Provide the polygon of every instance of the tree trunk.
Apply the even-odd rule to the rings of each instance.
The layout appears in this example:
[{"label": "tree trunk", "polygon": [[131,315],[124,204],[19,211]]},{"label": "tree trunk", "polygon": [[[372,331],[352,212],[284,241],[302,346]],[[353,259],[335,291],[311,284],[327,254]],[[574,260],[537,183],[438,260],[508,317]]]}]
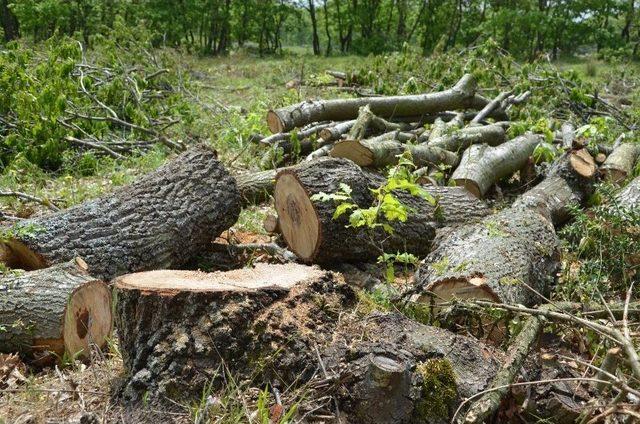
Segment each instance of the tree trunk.
[{"label": "tree trunk", "polygon": [[9,251],[5,263],[11,268],[38,269],[79,256],[87,260],[92,274],[106,280],[128,272],[181,266],[197,256],[215,237],[235,223],[240,211],[240,195],[235,181],[216,158],[217,154],[206,146],[192,148],[172,161],[128,186],[119,189],[105,196],[53,214],[21,221],[11,228],[5,246]]},{"label": "tree trunk", "polygon": [[608,156],[601,168],[605,178],[614,183],[618,184],[624,181],[628,176],[632,174],[635,163],[640,154],[640,145],[633,143],[624,143],[614,149],[612,153]]},{"label": "tree trunk", "polygon": [[[548,178],[527,193],[511,207],[484,219],[478,223],[460,227],[442,236],[436,243],[436,247],[422,263],[415,278],[415,287],[409,293],[413,301],[430,302],[436,309],[443,302],[456,298],[487,299],[496,302],[518,304],[530,306],[542,300],[533,290],[544,295],[548,290],[560,265],[559,245],[552,222],[547,217],[562,216],[557,212],[563,210],[578,199],[585,199],[592,188],[591,184],[594,173],[588,178],[576,172],[573,156],[570,152],[558,159]],[[562,188],[568,187],[574,194],[557,197],[547,191],[555,189],[558,177],[567,179]]]},{"label": "tree trunk", "polygon": [[252,205],[260,204],[266,202],[271,196],[273,192],[277,170],[271,169],[266,171],[244,174],[236,177],[237,185],[240,192],[242,208]]},{"label": "tree trunk", "polygon": [[0,0],[0,23],[2,27],[4,35],[4,41],[8,42],[15,39],[19,37],[19,24],[17,19],[11,10],[9,9],[7,0]]},{"label": "tree trunk", "polygon": [[[147,392],[151,401],[168,398],[180,401],[200,396],[204,387],[209,384],[219,384],[227,369],[237,379],[249,378],[264,382],[263,375],[275,370],[278,379],[290,382],[309,378],[315,369],[304,369],[310,362],[318,364],[313,345],[326,343],[323,337],[330,337],[336,324],[335,313],[355,303],[354,292],[334,275],[317,268],[294,264],[280,265],[259,264],[256,268],[210,273],[191,271],[153,271],[122,276],[114,280],[116,301],[115,319],[127,377],[121,394],[129,400],[142,400]],[[268,361],[269,366],[257,375],[255,366],[256,360]]]},{"label": "tree trunk", "polygon": [[449,110],[484,107],[486,103],[486,99],[475,96],[476,86],[476,80],[470,75],[465,75],[453,88],[442,92],[418,95],[326,100],[308,101],[268,112],[267,121],[270,130],[274,133],[286,131],[315,122],[348,120],[357,118],[360,108],[369,105],[373,114],[384,118],[422,115],[435,113]]},{"label": "tree trunk", "polygon": [[435,137],[430,137],[429,146],[437,147],[454,152],[460,152],[475,144],[486,144],[492,146],[500,145],[506,141],[506,137],[504,129],[498,125],[489,125],[485,126],[472,126],[461,129],[451,134],[447,134],[438,136],[438,132]]},{"label": "tree trunk", "polygon": [[0,351],[7,353],[20,352],[42,365],[63,357],[72,358],[89,358],[91,354],[91,347],[103,348],[112,328],[111,303],[111,294],[106,284],[89,275],[86,263],[79,257],[70,261],[39,270],[20,273],[8,272],[0,278],[0,287],[3,294],[3,300],[0,306],[0,323],[3,329],[0,333]]},{"label": "tree trunk", "polygon": [[524,166],[536,147],[542,140],[542,136],[528,134],[516,138],[504,144],[494,147],[484,144],[471,146],[463,154],[458,167],[453,173],[451,178],[457,185],[465,188],[478,198],[482,198],[492,185],[501,179],[511,175],[516,171]]},{"label": "tree trunk", "polygon": [[431,146],[424,143],[416,145],[409,145],[396,140],[398,133],[392,132],[393,139],[381,139],[377,137],[371,139],[361,140],[346,140],[336,143],[330,153],[332,157],[349,159],[358,165],[368,167],[381,168],[398,163],[398,156],[407,151],[411,152],[414,164],[418,167],[443,164],[450,167],[454,167],[458,164],[459,158],[457,154],[440,148]]},{"label": "tree trunk", "polygon": [[329,24],[329,11],[327,5],[328,1],[324,0],[323,3],[324,17],[325,31],[327,38],[327,45],[325,55],[329,57],[332,51],[332,41],[330,29]]},{"label": "tree trunk", "polygon": [[314,0],[308,0],[308,10],[310,15],[312,26],[312,39],[313,51],[314,55],[320,55],[321,53],[318,32],[318,27]]},{"label": "tree trunk", "polygon": [[616,199],[618,206],[623,208],[640,210],[640,177],[637,177],[629,183],[616,197]]},{"label": "tree trunk", "polygon": [[312,162],[305,162],[277,174],[274,195],[281,230],[288,247],[303,261],[317,263],[359,261],[374,260],[384,252],[408,252],[422,257],[429,252],[429,241],[433,239],[436,229],[442,226],[464,222],[484,216],[489,212],[486,206],[462,190],[455,188],[428,188],[429,192],[437,199],[437,206],[421,198],[399,191],[394,193],[400,202],[410,208],[411,213],[406,222],[395,221],[388,223],[395,229],[391,235],[378,228],[371,230],[347,227],[348,221],[346,214],[333,220],[336,205],[331,201],[326,202],[310,199],[314,195],[322,192],[329,194],[337,192],[341,183],[351,187],[353,202],[366,209],[375,203],[371,189],[380,187],[385,181],[382,177],[365,171],[346,159],[322,158]]}]

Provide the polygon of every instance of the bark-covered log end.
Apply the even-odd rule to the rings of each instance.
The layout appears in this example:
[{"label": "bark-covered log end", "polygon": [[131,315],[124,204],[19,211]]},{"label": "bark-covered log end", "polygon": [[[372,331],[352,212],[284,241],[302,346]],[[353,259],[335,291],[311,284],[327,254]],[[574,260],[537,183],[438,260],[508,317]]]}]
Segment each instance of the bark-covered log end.
[{"label": "bark-covered log end", "polygon": [[33,251],[25,244],[19,241],[10,239],[0,244],[0,263],[2,263],[9,268],[15,269],[34,270],[45,268],[49,266],[50,264],[43,256]]},{"label": "bark-covered log end", "polygon": [[360,166],[371,166],[374,160],[372,151],[357,140],[343,140],[336,143],[330,152],[330,156],[336,158],[343,158],[348,159]]},{"label": "bark-covered log end", "polygon": [[311,262],[316,256],[321,236],[321,224],[309,195],[300,181],[292,171],[286,170],[278,174],[276,179],[275,196],[275,207],[277,212],[281,232],[288,246],[300,259],[306,262]]},{"label": "bark-covered log end", "polygon": [[86,358],[90,356],[92,346],[104,348],[107,338],[111,335],[113,321],[111,304],[112,296],[110,289],[103,281],[95,280],[84,284],[75,289],[70,296],[65,312],[63,332],[63,337],[65,352],[71,358]]},{"label": "bark-covered log end", "polygon": [[269,110],[267,114],[267,123],[268,127],[273,134],[284,132],[285,128],[285,124],[277,112],[273,110]]}]

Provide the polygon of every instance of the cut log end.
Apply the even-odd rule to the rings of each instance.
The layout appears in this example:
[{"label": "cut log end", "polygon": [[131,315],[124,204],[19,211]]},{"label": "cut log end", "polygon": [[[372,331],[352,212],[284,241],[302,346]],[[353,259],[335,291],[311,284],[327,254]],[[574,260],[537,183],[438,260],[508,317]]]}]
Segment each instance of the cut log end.
[{"label": "cut log end", "polygon": [[[63,340],[65,352],[73,358],[77,357],[86,358],[90,356],[90,348],[93,344],[99,348],[104,346],[107,338],[110,334],[112,329],[111,293],[107,285],[103,281],[96,280],[87,283],[75,289],[70,297],[65,313],[63,332]],[[76,262],[80,269],[86,270],[86,264],[82,259],[76,258]]]},{"label": "cut log end", "polygon": [[320,223],[314,207],[306,190],[294,174],[285,171],[277,177],[275,192],[275,207],[278,214],[280,229],[287,244],[296,255],[305,262],[313,259],[320,241]]},{"label": "cut log end", "polygon": [[605,180],[614,184],[619,184],[623,182],[627,177],[627,172],[623,170],[611,168],[607,169],[603,168],[602,171]]},{"label": "cut log end", "polygon": [[269,214],[264,218],[263,223],[263,227],[266,232],[270,234],[277,234],[281,233],[278,217],[275,215]]},{"label": "cut log end", "polygon": [[462,178],[454,178],[455,186],[462,187],[479,199],[482,199],[482,195],[481,190],[478,184],[474,181],[470,179]]},{"label": "cut log end", "polygon": [[585,178],[591,178],[595,175],[597,168],[594,159],[586,149],[581,149],[572,153],[570,159],[570,163],[575,172]]},{"label": "cut log end", "polygon": [[330,141],[332,138],[332,133],[330,128],[325,128],[320,131],[319,132],[318,134],[321,139],[325,141]]},{"label": "cut log end", "polygon": [[287,291],[300,282],[320,275],[321,271],[317,269],[294,264],[271,265],[259,264],[253,269],[241,269],[223,272],[208,273],[197,271],[160,270],[128,274],[116,279],[115,287],[120,290],[139,290],[146,293],[152,293],[170,296],[183,292],[255,292],[263,290],[282,290]]},{"label": "cut log end", "polygon": [[420,296],[418,302],[429,302],[433,301],[436,308],[441,304],[454,299],[478,299],[501,303],[499,296],[485,283],[485,278],[481,276],[474,276],[466,278],[449,278],[434,282],[427,287],[427,294]]},{"label": "cut log end", "polygon": [[267,123],[268,127],[273,134],[284,132],[285,126],[281,119],[275,111],[271,110],[267,113]]},{"label": "cut log end", "polygon": [[[45,268],[49,265],[43,257],[34,252],[25,245],[18,241],[10,240],[0,244],[0,262],[7,266],[9,268],[26,270],[28,271],[41,269]],[[75,259],[82,261],[79,257]]]},{"label": "cut log end", "polygon": [[344,140],[335,144],[330,153],[330,156],[337,158],[345,158],[350,160],[360,166],[371,166],[374,161],[373,154],[370,149],[364,146],[357,140]]}]

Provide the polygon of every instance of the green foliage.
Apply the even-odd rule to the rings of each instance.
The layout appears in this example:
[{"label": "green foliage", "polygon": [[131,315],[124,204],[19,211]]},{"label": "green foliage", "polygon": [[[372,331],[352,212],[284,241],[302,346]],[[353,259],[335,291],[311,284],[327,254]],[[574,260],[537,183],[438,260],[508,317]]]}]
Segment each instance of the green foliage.
[{"label": "green foliage", "polygon": [[572,223],[559,232],[565,242],[564,247],[567,266],[563,274],[563,280],[557,289],[558,296],[565,299],[588,301],[597,298],[598,291],[606,297],[621,298],[632,282],[637,286],[640,281],[638,246],[640,246],[640,209],[624,210],[617,205],[611,187],[601,187],[599,195],[605,200],[604,204],[586,212],[576,209]]}]

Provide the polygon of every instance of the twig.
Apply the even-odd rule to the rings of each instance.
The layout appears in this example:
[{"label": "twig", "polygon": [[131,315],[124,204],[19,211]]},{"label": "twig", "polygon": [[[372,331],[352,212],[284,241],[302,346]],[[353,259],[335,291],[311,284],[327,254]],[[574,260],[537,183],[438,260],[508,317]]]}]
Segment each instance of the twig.
[{"label": "twig", "polygon": [[37,203],[46,207],[53,211],[58,211],[61,209],[52,202],[52,201],[25,193],[17,191],[8,190],[6,191],[0,191],[0,197],[15,197],[20,199]]}]

